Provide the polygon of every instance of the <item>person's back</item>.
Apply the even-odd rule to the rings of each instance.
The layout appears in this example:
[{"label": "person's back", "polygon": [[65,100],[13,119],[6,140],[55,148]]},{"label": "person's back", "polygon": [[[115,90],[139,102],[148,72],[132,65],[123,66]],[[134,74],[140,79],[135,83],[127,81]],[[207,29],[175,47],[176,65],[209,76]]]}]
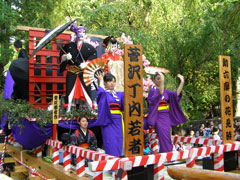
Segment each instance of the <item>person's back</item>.
[{"label": "person's back", "polygon": [[213,127],[212,134],[211,138],[215,140],[220,140],[221,139],[219,135],[218,136],[219,131],[218,127]]},{"label": "person's back", "polygon": [[22,99],[28,101],[29,99],[29,65],[28,56],[25,50],[23,49],[22,48],[22,43],[19,39],[14,42],[14,46],[16,50],[18,53],[18,59],[17,59],[13,61],[12,62],[9,68],[9,70],[13,80],[14,80],[13,91],[11,95],[11,98],[15,100],[18,99]]},{"label": "person's back", "polygon": [[20,40],[16,40],[14,43],[14,47],[15,47],[18,53],[18,58],[24,58],[28,59],[28,56],[26,50],[22,48],[22,42]]},{"label": "person's back", "polygon": [[18,56],[18,58],[24,58],[28,59],[28,57],[27,53],[25,49],[20,49]]}]

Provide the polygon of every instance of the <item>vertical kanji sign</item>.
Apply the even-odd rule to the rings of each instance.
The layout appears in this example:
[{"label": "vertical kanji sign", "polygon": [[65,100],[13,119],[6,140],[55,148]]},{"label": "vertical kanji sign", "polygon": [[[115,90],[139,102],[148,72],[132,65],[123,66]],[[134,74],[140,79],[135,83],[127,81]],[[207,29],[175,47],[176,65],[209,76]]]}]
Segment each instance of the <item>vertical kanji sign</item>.
[{"label": "vertical kanji sign", "polygon": [[221,110],[221,114],[222,130],[223,144],[233,142],[234,140],[233,118],[233,114],[232,95],[232,91],[231,72],[231,68],[230,57],[228,56],[219,56],[219,68],[220,86],[220,90]]},{"label": "vertical kanji sign", "polygon": [[58,124],[59,116],[59,94],[53,94],[53,99],[52,103],[53,109],[53,124]]},{"label": "vertical kanji sign", "polygon": [[143,149],[144,145],[143,136],[143,83],[142,81],[143,77],[142,73],[143,69],[142,64],[142,47],[138,45],[125,44],[124,47],[124,110],[125,132],[125,156],[129,157],[132,156],[143,155]]}]

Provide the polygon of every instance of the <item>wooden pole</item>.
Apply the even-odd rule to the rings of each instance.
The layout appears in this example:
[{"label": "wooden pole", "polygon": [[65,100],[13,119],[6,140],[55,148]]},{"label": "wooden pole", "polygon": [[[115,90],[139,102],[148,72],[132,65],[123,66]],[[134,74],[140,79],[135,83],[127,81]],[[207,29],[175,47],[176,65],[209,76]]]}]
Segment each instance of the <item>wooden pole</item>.
[{"label": "wooden pole", "polygon": [[[64,171],[64,168],[61,166],[51,164],[40,158],[35,157],[27,153],[16,147],[10,146],[12,145],[7,145],[7,149],[6,153],[16,158],[25,164],[29,166],[34,169],[45,177],[49,179],[53,179],[72,180],[90,180],[90,176],[86,177],[81,177],[81,178],[77,176],[75,171],[71,171],[71,172]],[[0,144],[0,149],[2,146],[2,144]]]}]

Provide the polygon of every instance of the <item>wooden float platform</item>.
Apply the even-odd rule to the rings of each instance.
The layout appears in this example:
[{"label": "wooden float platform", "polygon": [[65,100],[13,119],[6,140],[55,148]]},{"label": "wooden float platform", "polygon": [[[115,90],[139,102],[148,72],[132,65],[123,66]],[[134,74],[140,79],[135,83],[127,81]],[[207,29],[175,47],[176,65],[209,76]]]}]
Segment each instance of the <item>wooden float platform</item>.
[{"label": "wooden float platform", "polygon": [[[13,157],[9,157],[4,159],[7,159],[3,161],[10,163],[15,163],[14,170],[15,171],[10,172],[10,177],[17,177],[21,179],[23,179],[27,177],[31,179],[32,180],[42,179],[37,176],[35,177],[28,177],[29,175],[29,170],[14,160],[13,156],[14,157],[34,169],[39,173],[48,179],[55,180],[89,180],[93,177],[87,174],[85,175],[87,176],[81,178],[77,176],[75,171],[65,171],[63,167],[60,165],[54,165],[45,161],[42,157],[36,157],[27,150],[24,150],[20,147],[14,147],[11,145],[7,144],[5,153]],[[0,151],[2,151],[3,147],[3,143],[1,143],[0,146]]]}]

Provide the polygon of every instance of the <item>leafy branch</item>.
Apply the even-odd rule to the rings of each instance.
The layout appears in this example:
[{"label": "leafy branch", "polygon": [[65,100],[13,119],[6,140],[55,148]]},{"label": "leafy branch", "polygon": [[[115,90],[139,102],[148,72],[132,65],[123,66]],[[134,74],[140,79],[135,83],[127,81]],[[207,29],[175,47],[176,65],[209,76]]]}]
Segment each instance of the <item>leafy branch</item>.
[{"label": "leafy branch", "polygon": [[[8,121],[11,127],[17,125],[20,129],[20,131],[23,127],[22,123],[21,123],[24,119],[25,118],[29,120],[31,120],[34,118],[41,129],[44,131],[45,127],[48,123],[52,124],[52,111],[49,111],[45,109],[41,109],[36,107],[34,107],[27,102],[22,100],[17,100],[17,101],[0,98],[1,101],[0,106],[0,115],[8,114]],[[60,117],[65,117],[70,118],[74,120],[75,119],[79,116],[83,116],[96,118],[97,114],[97,112],[93,113],[94,112],[89,110],[81,111],[77,109],[72,109],[72,111],[67,113],[64,112],[60,113]]]}]

